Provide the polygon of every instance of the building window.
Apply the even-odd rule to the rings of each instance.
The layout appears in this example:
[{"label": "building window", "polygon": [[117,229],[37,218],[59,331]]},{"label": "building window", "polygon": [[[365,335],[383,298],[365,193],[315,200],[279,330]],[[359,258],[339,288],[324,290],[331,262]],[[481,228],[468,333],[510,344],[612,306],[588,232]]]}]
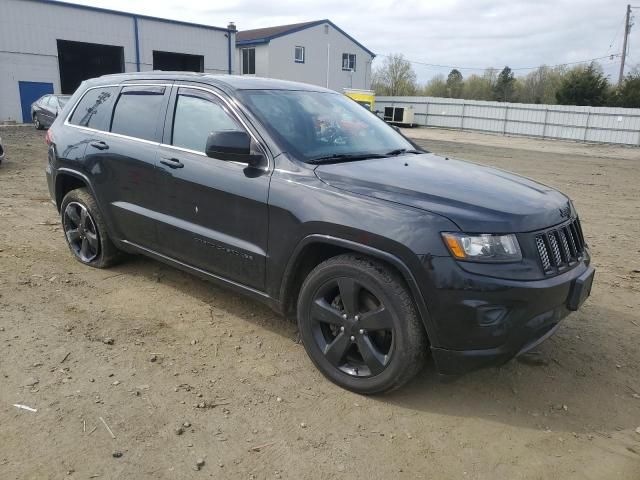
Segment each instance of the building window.
[{"label": "building window", "polygon": [[295,49],[295,62],[298,63],[304,63],[305,61],[305,48],[301,46],[296,46]]},{"label": "building window", "polygon": [[355,71],[356,69],[356,55],[354,54],[343,53],[342,58],[342,70],[347,71]]},{"label": "building window", "polygon": [[324,27],[324,33],[327,34],[329,33],[329,25],[325,24]]},{"label": "building window", "polygon": [[244,75],[248,74],[253,75],[255,74],[255,48],[244,48],[241,50],[242,54],[242,74]]}]

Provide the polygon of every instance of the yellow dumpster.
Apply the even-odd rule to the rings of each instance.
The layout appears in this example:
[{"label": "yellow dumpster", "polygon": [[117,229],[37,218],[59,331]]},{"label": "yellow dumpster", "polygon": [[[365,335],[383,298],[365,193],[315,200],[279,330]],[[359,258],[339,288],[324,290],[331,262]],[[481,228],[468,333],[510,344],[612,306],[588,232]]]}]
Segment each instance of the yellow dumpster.
[{"label": "yellow dumpster", "polygon": [[344,88],[344,94],[372,112],[374,111],[375,95],[374,91],[370,90],[356,89]]}]

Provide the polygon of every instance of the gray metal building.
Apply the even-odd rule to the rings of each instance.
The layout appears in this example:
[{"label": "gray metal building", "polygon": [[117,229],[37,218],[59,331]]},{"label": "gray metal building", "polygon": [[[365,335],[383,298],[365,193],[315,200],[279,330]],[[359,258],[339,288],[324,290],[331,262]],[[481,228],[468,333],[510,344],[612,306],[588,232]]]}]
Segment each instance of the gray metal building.
[{"label": "gray metal building", "polygon": [[341,92],[344,88],[369,89],[371,85],[371,64],[375,54],[329,20],[324,19],[316,21],[257,29],[238,32],[236,42],[238,71],[242,74],[304,82],[329,88]]},{"label": "gray metal building", "polygon": [[236,30],[233,24],[225,28],[176,21],[49,0],[0,0],[0,121],[31,122],[29,107],[34,100],[47,93],[73,93],[82,80],[109,73],[156,70],[184,70],[217,73],[235,73],[235,42]]}]

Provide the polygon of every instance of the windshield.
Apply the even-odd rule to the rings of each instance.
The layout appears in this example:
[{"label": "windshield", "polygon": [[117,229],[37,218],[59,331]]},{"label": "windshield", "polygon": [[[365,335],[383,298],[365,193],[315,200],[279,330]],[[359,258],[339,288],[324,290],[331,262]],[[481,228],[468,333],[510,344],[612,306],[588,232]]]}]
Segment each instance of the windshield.
[{"label": "windshield", "polygon": [[244,90],[239,93],[245,104],[270,132],[286,151],[303,161],[308,162],[331,157],[356,156],[365,159],[367,155],[378,156],[393,151],[414,148],[408,141],[377,117],[354,101],[341,94],[326,92],[280,90]]},{"label": "windshield", "polygon": [[70,98],[70,96],[58,96],[57,98],[60,106],[61,108],[64,107]]}]

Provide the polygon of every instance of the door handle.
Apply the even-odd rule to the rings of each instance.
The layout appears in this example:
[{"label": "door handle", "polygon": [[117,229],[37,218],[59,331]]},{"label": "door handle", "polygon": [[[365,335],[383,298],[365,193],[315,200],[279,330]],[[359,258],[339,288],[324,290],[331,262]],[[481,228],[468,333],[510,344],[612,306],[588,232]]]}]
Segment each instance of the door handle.
[{"label": "door handle", "polygon": [[159,162],[173,169],[182,168],[184,167],[184,164],[177,159],[175,158],[169,158],[163,157]]},{"label": "door handle", "polygon": [[103,141],[93,141],[89,144],[93,147],[99,150],[105,150],[109,149],[109,146]]}]

